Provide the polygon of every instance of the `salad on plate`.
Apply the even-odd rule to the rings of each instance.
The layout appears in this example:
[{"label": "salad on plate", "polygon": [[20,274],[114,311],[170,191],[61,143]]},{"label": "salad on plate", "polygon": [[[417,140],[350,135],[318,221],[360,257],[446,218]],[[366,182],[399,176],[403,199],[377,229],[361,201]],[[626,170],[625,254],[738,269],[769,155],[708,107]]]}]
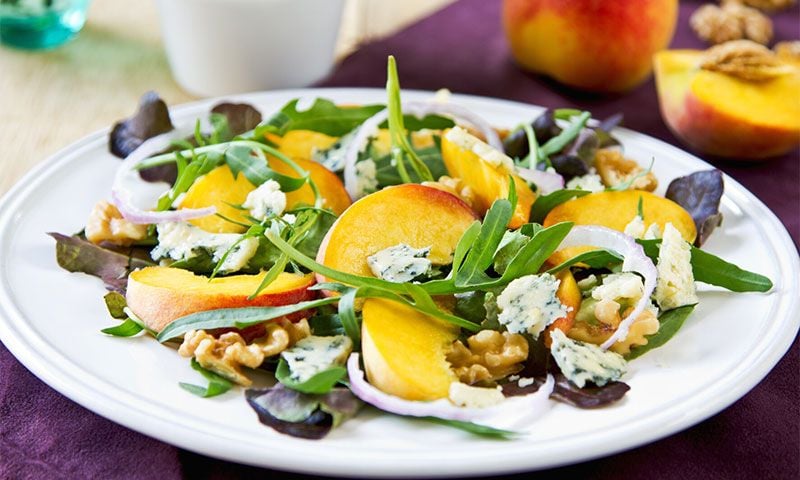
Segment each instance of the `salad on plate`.
[{"label": "salad on plate", "polygon": [[[392,415],[416,417],[483,436],[505,438],[529,432],[554,401],[580,408],[602,408],[626,396],[628,363],[673,339],[700,299],[696,281],[736,292],[768,292],[773,286],[769,278],[740,268],[700,248],[722,221],[723,175],[717,170],[699,171],[671,180],[663,197],[655,193],[660,181],[650,169],[659,158],[630,159],[613,133],[622,116],[596,121],[589,112],[569,108],[548,110],[511,128],[497,128],[440,92],[426,102],[402,102],[395,61],[389,57],[386,105],[338,105],[327,99],[295,99],[267,118],[250,104],[221,103],[193,125],[176,129],[163,102],[153,93],[144,96],[137,114],[114,125],[109,140],[110,151],[122,159],[107,198],[97,201],[82,231],[74,235],[54,234],[58,262],[64,269],[98,276],[108,289],[104,302],[115,322],[101,333],[119,337],[148,335],[186,359],[205,381],[178,383],[187,393],[205,397],[242,392],[262,423],[290,436],[320,439],[367,404]],[[271,373],[275,383],[262,385],[258,371]]]}]

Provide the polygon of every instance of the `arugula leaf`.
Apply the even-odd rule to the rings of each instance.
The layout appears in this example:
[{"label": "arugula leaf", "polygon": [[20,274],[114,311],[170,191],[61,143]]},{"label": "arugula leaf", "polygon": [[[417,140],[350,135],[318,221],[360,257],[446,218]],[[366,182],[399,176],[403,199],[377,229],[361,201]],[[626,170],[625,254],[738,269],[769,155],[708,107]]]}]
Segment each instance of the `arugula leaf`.
[{"label": "arugula leaf", "polygon": [[687,305],[661,313],[658,318],[660,325],[658,332],[656,334],[646,336],[648,343],[640,346],[632,346],[630,353],[624,356],[628,361],[638,357],[651,350],[662,346],[674,336],[694,309],[696,305]]},{"label": "arugula leaf", "polygon": [[444,419],[437,417],[419,417],[425,420],[433,423],[458,429],[473,434],[484,437],[503,439],[505,439],[519,435],[519,432],[494,428],[489,426],[464,421]]},{"label": "arugula leaf", "polygon": [[547,215],[553,208],[574,198],[578,198],[592,193],[591,191],[576,189],[561,189],[553,192],[547,195],[537,197],[531,209],[530,218],[532,222],[542,223]]},{"label": "arugula leaf", "polygon": [[345,332],[340,318],[338,314],[325,314],[323,315],[316,315],[308,320],[310,328],[314,335],[323,336],[332,336],[345,334]]},{"label": "arugula leaf", "polygon": [[573,226],[573,222],[561,222],[550,227],[542,229],[521,249],[509,264],[501,278],[502,282],[509,282],[514,279],[525,275],[537,273],[542,265],[558,247],[569,232]]},{"label": "arugula leaf", "polygon": [[339,318],[346,333],[352,341],[354,346],[360,345],[360,328],[355,311],[355,300],[357,292],[357,289],[349,289],[340,296],[338,307]]},{"label": "arugula leaf", "polygon": [[486,215],[477,238],[474,242],[463,264],[456,273],[454,278],[456,286],[465,286],[488,281],[489,277],[484,273],[492,264],[497,249],[506,231],[506,227],[513,214],[513,209],[511,203],[503,198],[494,202]]},{"label": "arugula leaf", "polygon": [[243,328],[278,318],[298,312],[337,302],[339,298],[333,297],[327,297],[319,299],[306,301],[291,305],[271,307],[252,307],[219,309],[200,312],[188,315],[177,319],[170,323],[155,338],[162,343],[182,335],[190,330],[222,328],[229,327]]},{"label": "arugula leaf", "polygon": [[505,232],[494,256],[493,267],[494,271],[502,275],[514,257],[524,246],[531,238],[517,230]]},{"label": "arugula leaf", "polygon": [[347,369],[339,365],[334,365],[317,373],[307,380],[303,382],[296,382],[291,379],[291,372],[287,362],[281,357],[276,370],[275,377],[280,383],[289,388],[307,394],[325,394],[332,390],[335,385],[347,374]]},{"label": "arugula leaf", "polygon": [[118,337],[130,337],[136,335],[145,329],[143,327],[131,319],[126,317],[124,322],[115,326],[102,329],[101,332],[110,335]]},{"label": "arugula leaf", "polygon": [[194,357],[191,361],[191,367],[202,375],[209,382],[207,387],[203,387],[182,382],[178,385],[185,390],[197,396],[208,398],[216,396],[227,392],[233,387],[233,383],[227,379],[202,367]]},{"label": "arugula leaf", "polygon": [[[455,122],[449,118],[434,114],[428,114],[421,118],[414,115],[404,114],[403,117],[403,122],[405,127],[408,132],[417,131],[425,129],[434,130],[443,130],[455,126]],[[386,120],[377,128],[384,129],[388,128],[388,120]]]},{"label": "arugula leaf", "polygon": [[579,133],[585,126],[591,116],[590,112],[583,112],[566,128],[556,136],[549,140],[540,147],[541,154],[548,157],[561,151],[568,144],[577,137]]},{"label": "arugula leaf", "polygon": [[[376,178],[380,187],[385,187],[405,183],[397,170],[392,154],[391,153],[374,160],[376,165]],[[439,178],[444,175],[447,175],[447,170],[444,164],[441,154],[441,150],[434,146],[416,150],[420,159],[429,169],[433,178]],[[420,178],[413,172],[407,172],[412,183],[418,183],[424,181]]]},{"label": "arugula leaf", "polygon": [[[694,277],[696,281],[725,288],[734,292],[768,292],[773,286],[772,281],[767,277],[757,273],[745,270],[710,253],[693,246],[691,246],[691,263]],[[656,262],[659,254],[661,240],[638,240],[637,242],[642,246],[647,256]]]},{"label": "arugula leaf", "polygon": [[308,181],[308,173],[299,177],[293,177],[279,173],[269,168],[267,161],[263,156],[259,156],[253,155],[254,150],[246,145],[233,145],[225,150],[225,161],[231,170],[235,179],[241,173],[254,185],[258,186],[269,180],[275,180],[280,186],[281,190],[288,193],[302,188]]},{"label": "arugula leaf", "polygon": [[616,253],[608,250],[599,249],[585,252],[575,256],[548,270],[547,273],[554,274],[562,270],[578,263],[584,263],[588,265],[592,268],[605,268],[612,264],[621,262],[625,259]]},{"label": "arugula leaf", "polygon": [[338,106],[332,101],[318,97],[309,109],[301,111],[297,110],[298,99],[291,100],[281,110],[268,120],[255,128],[254,136],[263,137],[267,132],[282,136],[287,132],[293,130],[309,130],[336,137],[343,136],[383,109],[384,105],[369,105],[357,107],[347,106]]}]

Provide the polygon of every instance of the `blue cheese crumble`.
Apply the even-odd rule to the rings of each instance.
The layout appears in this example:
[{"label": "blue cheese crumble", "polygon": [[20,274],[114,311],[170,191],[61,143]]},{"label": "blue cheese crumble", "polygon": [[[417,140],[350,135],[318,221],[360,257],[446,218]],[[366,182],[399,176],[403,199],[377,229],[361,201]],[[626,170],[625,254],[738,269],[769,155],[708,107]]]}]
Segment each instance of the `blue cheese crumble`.
[{"label": "blue cheese crumble", "polygon": [[366,159],[355,164],[356,184],[356,197],[360,198],[377,190],[378,186],[377,175],[377,168],[375,162],[371,159]]},{"label": "blue cheese crumble", "polygon": [[430,247],[416,249],[404,243],[399,244],[382,250],[367,258],[368,265],[375,276],[389,282],[400,283],[410,282],[419,276],[429,272],[433,263],[427,258],[430,252]]},{"label": "blue cheese crumble", "polygon": [[569,310],[556,296],[560,281],[551,274],[545,273],[540,275],[530,275],[521,277],[510,282],[497,298],[497,304],[501,311],[498,317],[499,323],[512,333],[527,333],[536,338],[546,326],[567,314]]},{"label": "blue cheese crumble", "polygon": [[591,294],[593,299],[615,301],[624,299],[634,303],[640,299],[644,293],[644,286],[641,277],[631,272],[610,274],[603,277],[602,285],[598,286],[593,289]]},{"label": "blue cheese crumble", "polygon": [[242,206],[249,211],[251,216],[260,221],[264,220],[267,218],[279,215],[285,210],[287,203],[287,199],[285,193],[280,190],[280,186],[275,180],[268,180],[250,192]]},{"label": "blue cheese crumble", "polygon": [[691,263],[691,246],[683,238],[680,233],[671,223],[666,223],[657,263],[657,283],[655,291],[655,299],[662,310],[668,310],[698,302]]},{"label": "blue cheese crumble", "polygon": [[333,172],[340,172],[344,169],[346,153],[350,143],[358,129],[355,129],[350,132],[338,140],[328,149],[319,149],[315,146],[312,150],[311,156],[314,161],[321,164]]},{"label": "blue cheese crumble", "polygon": [[591,382],[598,386],[603,386],[610,382],[619,380],[625,373],[627,369],[627,363],[621,355],[610,351],[603,350],[599,346],[570,339],[560,329],[554,329],[551,333],[551,353],[562,372],[569,380],[579,388],[583,388],[587,382]]},{"label": "blue cheese crumble", "polygon": [[594,192],[599,192],[605,190],[605,186],[603,185],[601,177],[595,173],[590,173],[585,175],[574,177],[566,183],[566,189],[573,189]]},{"label": "blue cheese crumble", "polygon": [[185,261],[195,257],[204,252],[208,253],[214,262],[219,262],[223,257],[230,250],[220,268],[222,273],[232,273],[246,267],[248,262],[254,255],[258,247],[258,240],[252,237],[243,239],[241,234],[213,234],[187,223],[168,222],[157,224],[158,244],[151,252],[151,257],[155,260]]},{"label": "blue cheese crumble", "polygon": [[308,380],[318,373],[337,365],[343,365],[353,348],[352,340],[345,335],[329,336],[312,336],[300,340],[292,347],[282,352],[281,356],[286,362],[290,372],[290,380],[296,383],[302,383]]},{"label": "blue cheese crumble", "polygon": [[487,408],[499,404],[505,400],[501,387],[492,388],[476,387],[459,382],[452,382],[449,387],[448,396],[449,400],[456,406],[468,408]]},{"label": "blue cheese crumble", "polygon": [[642,239],[649,240],[661,238],[661,231],[659,225],[655,222],[646,227],[643,218],[637,214],[626,226],[624,229],[625,234],[637,239]]}]

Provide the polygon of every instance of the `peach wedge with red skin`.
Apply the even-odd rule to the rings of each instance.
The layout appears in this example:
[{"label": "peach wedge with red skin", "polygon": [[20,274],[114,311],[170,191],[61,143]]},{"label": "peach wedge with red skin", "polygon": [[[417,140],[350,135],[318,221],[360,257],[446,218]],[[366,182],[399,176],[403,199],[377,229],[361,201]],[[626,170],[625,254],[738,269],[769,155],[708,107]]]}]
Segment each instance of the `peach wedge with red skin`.
[{"label": "peach wedge with red skin", "polygon": [[458,328],[399,303],[383,299],[369,298],[364,303],[362,313],[362,354],[368,380],[377,388],[384,392],[409,400],[428,401],[447,397],[450,384],[458,380],[446,359],[446,354],[458,336]]},{"label": "peach wedge with red skin", "polygon": [[415,248],[431,248],[429,258],[436,266],[452,263],[452,254],[463,232],[478,219],[471,208],[455,195],[434,188],[415,184],[404,184],[386,188],[364,197],[356,202],[341,215],[328,232],[318,252],[317,261],[336,270],[363,276],[373,276],[366,258],[382,250],[403,243]]},{"label": "peach wedge with red skin", "polygon": [[193,313],[224,308],[255,307],[288,305],[315,298],[315,292],[307,289],[314,283],[313,275],[302,275],[290,273],[283,273],[252,300],[248,298],[260,285],[265,273],[257,275],[235,275],[210,279],[182,269],[156,266],[134,271],[129,275],[126,297],[128,307],[151,329],[158,332],[174,320]]},{"label": "peach wedge with red skin", "polygon": [[758,160],[784,154],[800,146],[800,65],[786,62],[786,74],[762,81],[747,81],[722,73],[698,68],[705,52],[693,50],[672,50],[658,53],[655,57],[656,80],[662,117],[672,132],[695,150],[721,157],[749,160]]},{"label": "peach wedge with red skin", "polygon": [[628,90],[644,81],[652,71],[652,55],[668,45],[674,33],[678,11],[678,0],[504,0],[502,10],[503,26],[515,60],[524,69],[547,75],[564,84],[584,90],[611,92]]}]

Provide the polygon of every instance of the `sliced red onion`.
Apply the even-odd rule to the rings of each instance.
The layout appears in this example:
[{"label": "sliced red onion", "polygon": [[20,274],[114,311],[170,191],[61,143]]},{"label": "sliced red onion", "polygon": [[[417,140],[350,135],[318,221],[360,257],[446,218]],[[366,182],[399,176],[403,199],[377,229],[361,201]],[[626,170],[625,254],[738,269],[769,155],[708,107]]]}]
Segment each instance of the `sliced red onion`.
[{"label": "sliced red onion", "polygon": [[614,251],[623,256],[622,272],[638,272],[644,279],[644,293],[631,313],[622,320],[613,335],[602,344],[600,348],[607,349],[615,343],[626,339],[631,325],[650,303],[650,298],[656,286],[657,272],[655,265],[645,254],[643,248],[636,242],[634,238],[618,231],[600,226],[574,226],[559,247],[561,249],[574,246],[593,246]]},{"label": "sliced red onion", "polygon": [[553,377],[549,375],[545,384],[532,394],[507,398],[500,404],[485,408],[467,408],[454,406],[447,398],[433,401],[409,401],[381,391],[367,382],[363,371],[359,365],[359,353],[352,353],[348,359],[347,367],[351,391],[363,401],[372,405],[381,410],[403,416],[422,417],[435,417],[444,419],[479,423],[497,428],[510,428],[523,425],[539,417],[549,405],[549,397],[553,390],[555,383]]},{"label": "sliced red onion", "polygon": [[117,171],[111,191],[111,200],[126,220],[136,224],[151,224],[165,222],[176,222],[213,215],[217,211],[214,206],[198,209],[187,209],[172,211],[162,211],[158,212],[149,210],[155,207],[159,197],[169,190],[170,186],[164,182],[152,183],[144,181],[136,168],[140,162],[152,156],[169,148],[173,140],[182,139],[193,132],[194,128],[181,128],[149,139],[143,143],[122,162]]},{"label": "sliced red onion", "polygon": [[[494,129],[482,118],[465,107],[456,104],[430,101],[432,102],[409,102],[402,104],[402,109],[405,114],[410,114],[419,117],[423,117],[429,114],[442,114],[451,116],[457,121],[471,125],[485,137],[488,144],[503,152],[502,142]],[[359,154],[366,145],[369,138],[374,135],[378,128],[388,117],[388,109],[384,109],[362,123],[355,135],[347,147],[345,154],[344,177],[345,188],[354,200],[359,198],[359,192],[357,187],[358,181],[355,168]]]},{"label": "sliced red onion", "polygon": [[535,183],[539,190],[539,195],[545,195],[564,188],[564,179],[560,174],[556,173],[521,167],[517,167],[516,172],[520,177],[529,182]]}]

